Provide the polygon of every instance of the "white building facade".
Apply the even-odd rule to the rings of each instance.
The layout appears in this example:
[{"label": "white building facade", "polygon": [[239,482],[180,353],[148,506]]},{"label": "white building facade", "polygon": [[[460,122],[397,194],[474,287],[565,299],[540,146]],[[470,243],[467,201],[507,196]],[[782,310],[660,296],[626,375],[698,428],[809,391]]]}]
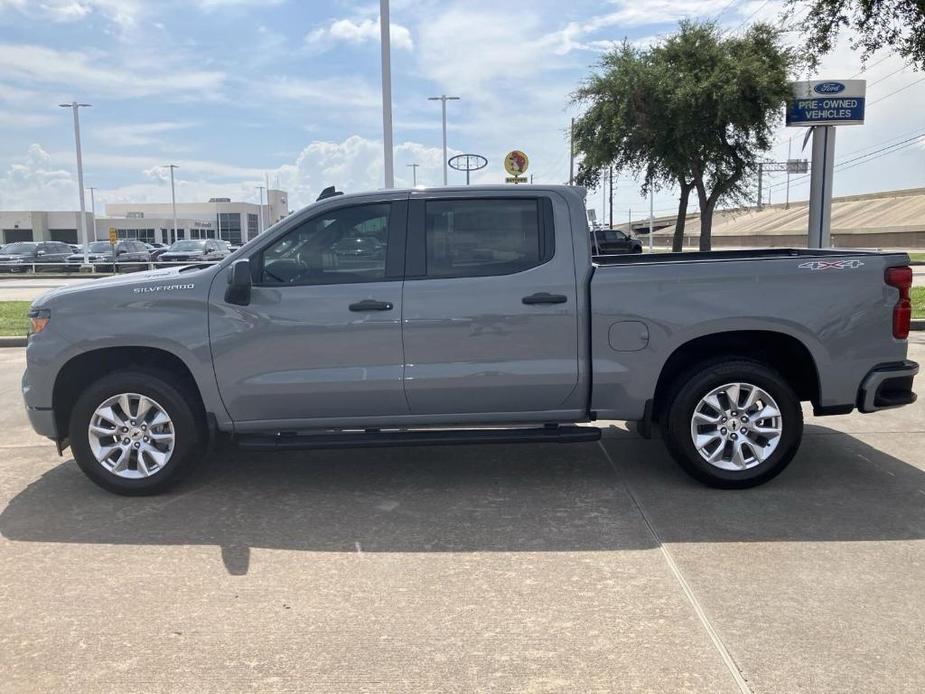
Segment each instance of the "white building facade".
[{"label": "white building facade", "polygon": [[122,203],[105,205],[107,216],[96,218],[96,239],[109,239],[109,228],[115,228],[120,238],[132,238],[151,243],[172,243],[180,239],[220,238],[237,245],[245,243],[289,214],[288,196],[285,191],[270,189],[268,197],[270,203],[262,205],[251,203],[233,202],[226,198],[217,198],[201,203],[176,203],[177,220],[175,233],[172,205],[168,203]]},{"label": "white building facade", "polygon": [[[122,203],[106,205],[106,215],[94,217],[90,212],[85,213],[86,227],[91,240],[109,240],[109,229],[115,228],[119,238],[130,238],[149,243],[171,243],[179,239],[220,238],[237,245],[244,243],[289,214],[287,192],[279,190],[269,190],[268,204],[233,202],[226,198],[218,198],[202,203],[177,203],[176,234],[171,203]],[[61,241],[72,244],[82,243],[80,213],[75,211],[0,211],[0,243],[4,244],[19,241]]]}]

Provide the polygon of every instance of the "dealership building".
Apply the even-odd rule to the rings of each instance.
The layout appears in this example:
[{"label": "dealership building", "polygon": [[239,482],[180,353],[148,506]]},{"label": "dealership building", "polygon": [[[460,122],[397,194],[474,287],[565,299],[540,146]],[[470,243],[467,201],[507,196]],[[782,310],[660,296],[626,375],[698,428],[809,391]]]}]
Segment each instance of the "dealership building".
[{"label": "dealership building", "polygon": [[[137,239],[149,243],[170,243],[180,239],[221,238],[235,245],[244,243],[289,214],[288,197],[286,191],[271,189],[268,193],[268,203],[263,205],[241,202],[233,202],[227,198],[214,198],[205,203],[176,203],[176,234],[171,203],[115,203],[106,205],[106,215],[94,218],[90,212],[86,213],[86,223],[93,240],[109,240],[109,229],[114,228],[119,238]],[[0,242],[7,243],[18,241],[43,241],[52,240],[75,244],[80,242],[80,213],[71,211],[15,211],[0,213]]]}]

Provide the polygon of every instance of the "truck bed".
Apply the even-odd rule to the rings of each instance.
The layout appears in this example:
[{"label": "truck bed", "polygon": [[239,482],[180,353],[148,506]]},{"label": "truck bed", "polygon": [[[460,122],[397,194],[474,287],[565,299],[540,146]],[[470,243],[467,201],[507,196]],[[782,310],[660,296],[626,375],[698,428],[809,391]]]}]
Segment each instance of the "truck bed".
[{"label": "truck bed", "polygon": [[760,248],[756,249],[681,252],[604,255],[593,255],[593,263],[598,266],[629,265],[707,261],[713,262],[724,261],[760,260],[777,258],[800,257],[812,258],[819,257],[825,258],[840,257],[875,256],[884,255],[880,252],[867,250],[830,249],[778,248]]}]

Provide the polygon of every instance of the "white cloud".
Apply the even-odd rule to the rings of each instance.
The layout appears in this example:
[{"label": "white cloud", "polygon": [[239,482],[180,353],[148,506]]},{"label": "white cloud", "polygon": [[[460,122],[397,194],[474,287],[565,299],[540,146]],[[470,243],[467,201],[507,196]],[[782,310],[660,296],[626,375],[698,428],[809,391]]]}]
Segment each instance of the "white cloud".
[{"label": "white cloud", "polygon": [[207,11],[225,9],[235,7],[246,7],[250,6],[259,7],[264,7],[282,4],[286,0],[195,0],[195,4],[201,9]]},{"label": "white cloud", "polygon": [[[315,29],[306,36],[306,41],[311,45],[324,49],[330,48],[333,44],[340,43],[360,44],[367,42],[378,42],[380,38],[380,30],[379,21],[367,18],[358,20],[346,19],[339,19],[326,26]],[[391,22],[390,27],[390,41],[393,48],[404,50],[412,50],[414,46],[410,31],[405,26]]]},{"label": "white cloud", "polygon": [[[380,189],[383,185],[383,151],[381,142],[353,135],[339,142],[318,140],[307,145],[291,163],[265,170],[209,161],[177,159],[176,181],[178,201],[201,201],[220,196],[238,200],[257,201],[257,186],[264,184],[264,175],[268,174],[272,184],[279,178],[280,186],[289,191],[290,206],[297,209],[314,201],[323,188],[332,185],[346,192]],[[0,178],[0,209],[71,210],[78,206],[73,152],[48,152],[38,144],[32,144],[24,157],[14,162]],[[145,155],[116,155],[87,152],[84,158],[87,185],[97,185],[96,200],[99,214],[106,202],[165,202],[170,199],[169,176],[163,166],[166,162],[161,157]],[[395,147],[396,185],[410,187],[412,176],[408,163],[418,163],[417,184],[434,185],[442,183],[442,149],[415,142],[402,142]],[[119,179],[133,182],[111,188],[100,184],[104,172],[119,172]]]},{"label": "white cloud", "polygon": [[344,107],[374,108],[381,104],[378,86],[374,87],[357,78],[345,77],[312,80],[284,77],[268,83],[262,82],[255,85],[256,89],[273,99],[280,99],[296,101],[309,105],[326,105]]},{"label": "white cloud", "polygon": [[162,121],[147,123],[112,125],[97,127],[94,134],[109,146],[139,146],[152,144],[161,141],[160,135],[192,127],[194,123],[189,122]]},{"label": "white cloud", "polygon": [[77,188],[75,180],[68,170],[56,167],[50,155],[38,144],[32,144],[28,149],[27,155],[20,161],[11,164],[5,175],[0,178],[0,209],[9,210],[52,209],[76,208],[76,204],[66,205],[64,201],[70,199],[76,200]]},{"label": "white cloud", "polygon": [[160,69],[135,70],[116,66],[120,63],[101,53],[90,54],[77,51],[63,51],[30,44],[0,44],[0,77],[32,85],[36,83],[65,85],[71,90],[84,93],[123,97],[149,96],[156,94],[176,95],[194,93],[200,96],[214,95],[222,86],[226,78],[224,72],[207,70],[175,70],[169,64]]},{"label": "white cloud", "polygon": [[65,23],[81,21],[98,14],[124,29],[133,28],[144,11],[144,3],[138,0],[0,0],[0,10],[15,10],[30,18],[40,19],[58,23]]}]

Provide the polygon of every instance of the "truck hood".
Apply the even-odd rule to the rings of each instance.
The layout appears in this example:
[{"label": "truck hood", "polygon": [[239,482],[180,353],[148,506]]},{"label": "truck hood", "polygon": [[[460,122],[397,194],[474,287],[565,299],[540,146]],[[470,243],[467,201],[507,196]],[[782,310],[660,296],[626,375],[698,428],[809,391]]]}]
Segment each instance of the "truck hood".
[{"label": "truck hood", "polygon": [[202,268],[188,266],[153,270],[109,277],[93,280],[86,280],[74,285],[69,285],[52,289],[38,297],[32,304],[35,308],[47,307],[59,298],[83,293],[104,291],[112,289],[124,289],[130,292],[136,291],[140,294],[168,291],[173,287],[210,281],[212,274],[218,270],[217,264]]}]

